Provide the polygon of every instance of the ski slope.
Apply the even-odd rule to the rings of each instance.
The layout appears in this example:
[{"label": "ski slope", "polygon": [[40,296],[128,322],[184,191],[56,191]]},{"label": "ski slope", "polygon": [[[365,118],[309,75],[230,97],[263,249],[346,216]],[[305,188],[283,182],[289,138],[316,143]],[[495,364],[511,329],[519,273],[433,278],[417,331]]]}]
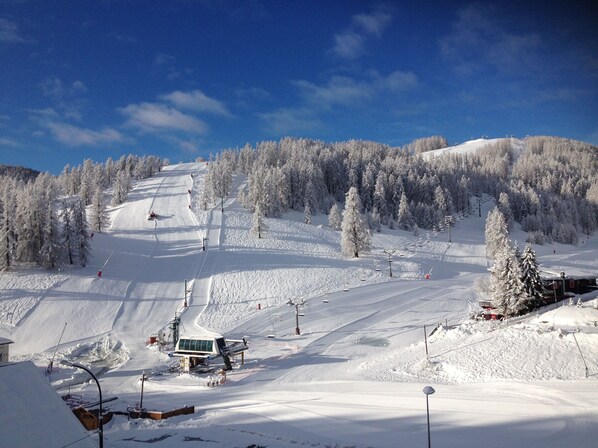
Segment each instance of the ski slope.
[{"label": "ski slope", "polygon": [[[106,447],[128,447],[151,441],[153,447],[244,447],[248,446],[289,447],[305,446],[366,447],[426,446],[427,438],[425,397],[421,388],[430,383],[437,391],[430,398],[432,444],[445,447],[479,446],[592,447],[598,437],[598,333],[593,324],[598,318],[590,296],[581,308],[566,307],[507,323],[468,321],[475,278],[488,274],[482,234],[490,202],[484,203],[482,217],[474,215],[458,221],[451,236],[422,231],[420,236],[386,229],[374,235],[372,252],[356,260],[340,256],[340,233],[327,228],[326,216],[316,216],[312,225],[302,223],[302,213],[288,212],[283,219],[268,219],[265,239],[250,236],[251,216],[234,200],[245,179],[236,177],[232,195],[221,205],[202,211],[198,199],[206,164],[171,165],[155,176],[136,183],[126,203],[112,211],[111,230],[93,236],[93,257],[85,268],[62,267],[59,273],[30,268],[0,275],[0,335],[11,339],[12,360],[31,359],[43,370],[54,357],[55,367],[47,377],[58,389],[80,392],[92,402],[98,394],[94,384],[83,383],[86,373],[56,365],[61,358],[90,365],[100,378],[104,397],[119,397],[107,406],[115,411],[139,404],[142,372],[150,376],[144,384],[144,407],[163,410],[194,404],[197,413],[156,422],[115,417],[105,428]],[[232,338],[248,336],[250,346],[245,364],[228,373],[224,384],[209,388],[205,377],[163,373],[173,359],[146,343],[149,336],[167,328],[175,313],[180,313],[183,334],[211,330]],[[536,248],[542,268],[576,274],[596,273],[598,241],[594,236],[576,247],[556,245]],[[300,335],[295,335],[296,315],[288,300],[306,302],[299,319]],[[571,331],[581,328],[576,337],[589,368],[588,379]],[[385,249],[396,249],[390,278]],[[159,215],[156,221],[146,220],[151,209]],[[522,243],[526,235],[516,231],[511,235]],[[185,280],[190,287],[184,308]],[[207,238],[207,250],[202,250],[202,238]],[[428,355],[423,337],[426,328]]]}]

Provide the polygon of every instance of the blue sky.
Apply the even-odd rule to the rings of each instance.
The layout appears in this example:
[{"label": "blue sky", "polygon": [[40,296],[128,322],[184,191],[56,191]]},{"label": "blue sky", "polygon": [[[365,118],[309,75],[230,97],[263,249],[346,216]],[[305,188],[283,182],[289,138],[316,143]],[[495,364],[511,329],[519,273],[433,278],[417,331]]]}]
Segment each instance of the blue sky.
[{"label": "blue sky", "polygon": [[173,0],[169,1],[113,0],[96,1],[0,0],[0,162],[58,173],[66,164],[79,165],[87,157],[99,162],[128,153],[159,155],[173,162],[186,161],[225,149],[293,136],[335,141],[364,138],[397,146],[425,136],[443,134],[451,144],[483,136],[555,135],[598,144],[598,30],[591,2],[475,2],[444,1],[392,2],[347,1]]}]

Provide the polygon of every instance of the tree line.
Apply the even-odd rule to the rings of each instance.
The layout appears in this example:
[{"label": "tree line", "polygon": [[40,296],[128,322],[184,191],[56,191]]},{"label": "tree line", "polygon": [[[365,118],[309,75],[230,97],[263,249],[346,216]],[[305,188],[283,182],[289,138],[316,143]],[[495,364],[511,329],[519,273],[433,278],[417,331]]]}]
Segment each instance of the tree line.
[{"label": "tree line", "polygon": [[[148,177],[161,170],[164,162],[156,156],[143,156],[127,155],[115,161],[110,158],[104,163],[95,163],[87,158],[81,166],[71,167],[67,165],[59,176],[43,173],[28,181],[0,175],[0,270],[6,270],[16,263],[30,263],[49,268],[65,264],[85,266],[90,254],[89,239],[93,231],[101,232],[109,226],[107,210],[108,204],[117,205],[125,202],[131,187],[131,179]],[[107,201],[106,192],[111,190],[111,200]]]},{"label": "tree line", "polygon": [[528,234],[528,241],[540,244],[552,241],[568,244],[576,243],[580,234],[591,234],[598,226],[598,161],[595,146],[572,140],[553,137],[528,137],[522,141],[506,138],[472,153],[426,157],[427,152],[447,146],[446,138],[436,136],[417,140],[402,147],[393,147],[375,142],[356,140],[334,143],[307,139],[285,138],[277,142],[266,141],[236,149],[224,150],[212,158],[202,194],[202,202],[207,209],[209,203],[221,202],[229,194],[233,174],[247,175],[248,185],[239,195],[240,202],[253,213],[258,207],[261,215],[268,217],[279,217],[289,209],[303,211],[307,223],[318,213],[337,215],[338,207],[343,208],[350,188],[356,189],[365,221],[371,231],[380,231],[382,226],[412,231],[441,229],[451,221],[454,214],[468,215],[473,212],[472,199],[488,195],[494,198],[510,227],[517,221]]}]

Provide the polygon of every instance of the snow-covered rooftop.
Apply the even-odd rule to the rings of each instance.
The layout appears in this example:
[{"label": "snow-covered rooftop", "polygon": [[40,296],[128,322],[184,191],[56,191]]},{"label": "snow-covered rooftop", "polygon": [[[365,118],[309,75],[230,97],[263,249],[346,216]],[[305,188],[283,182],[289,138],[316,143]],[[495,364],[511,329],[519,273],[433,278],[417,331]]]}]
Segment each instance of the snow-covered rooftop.
[{"label": "snow-covered rooftop", "polygon": [[66,404],[57,394],[48,381],[37,367],[30,361],[15,363],[0,366],[0,447],[25,447],[29,448],[64,447],[84,448],[97,447],[97,436],[86,431]]}]

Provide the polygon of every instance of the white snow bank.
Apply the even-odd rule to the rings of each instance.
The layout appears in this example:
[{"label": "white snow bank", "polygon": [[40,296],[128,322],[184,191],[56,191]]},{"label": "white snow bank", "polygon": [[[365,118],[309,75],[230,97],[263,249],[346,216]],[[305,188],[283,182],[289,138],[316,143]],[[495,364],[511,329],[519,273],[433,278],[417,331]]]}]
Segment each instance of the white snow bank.
[{"label": "white snow bank", "polygon": [[[369,359],[359,366],[365,378],[388,381],[434,382],[454,384],[497,381],[577,380],[586,378],[584,359],[590,367],[590,375],[598,375],[598,327],[598,311],[586,303],[583,307],[565,306],[515,324],[495,321],[468,321],[454,328],[438,327],[428,338],[428,358],[424,341],[395,351],[388,357],[388,353]],[[574,338],[572,330],[577,331]]]}]

